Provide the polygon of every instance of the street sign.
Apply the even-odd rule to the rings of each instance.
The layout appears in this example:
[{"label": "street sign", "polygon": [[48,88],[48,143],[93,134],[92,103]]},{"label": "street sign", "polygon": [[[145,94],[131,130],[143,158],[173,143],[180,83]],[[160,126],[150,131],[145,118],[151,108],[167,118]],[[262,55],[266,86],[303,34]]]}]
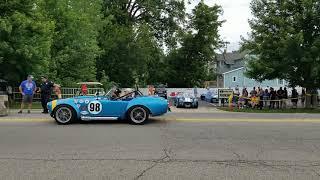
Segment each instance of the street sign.
[{"label": "street sign", "polygon": [[230,95],[232,95],[233,91],[232,89],[219,89],[218,91],[218,95],[219,99],[225,98],[229,98]]},{"label": "street sign", "polygon": [[228,99],[230,95],[234,94],[233,93],[233,90],[231,89],[218,89],[218,96],[219,102],[219,106],[221,106],[221,99]]}]

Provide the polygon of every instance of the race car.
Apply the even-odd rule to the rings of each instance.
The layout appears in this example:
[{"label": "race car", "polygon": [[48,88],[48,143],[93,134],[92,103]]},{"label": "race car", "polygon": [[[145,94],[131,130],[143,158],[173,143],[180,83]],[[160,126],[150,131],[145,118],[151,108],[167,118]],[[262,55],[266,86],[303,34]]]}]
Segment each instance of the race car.
[{"label": "race car", "polygon": [[147,122],[150,116],[159,116],[167,113],[168,109],[168,103],[166,99],[160,97],[152,96],[143,96],[139,90],[135,90],[131,92],[121,95],[121,89],[112,89],[104,95],[86,96],[78,96],[71,98],[55,100],[47,104],[50,114],[55,120],[59,124],[69,124],[74,122],[78,120],[86,121],[103,120],[127,120],[133,124],[143,124]]},{"label": "race car", "polygon": [[175,102],[175,106],[178,108],[182,107],[189,108],[198,108],[198,101],[196,97],[193,94],[186,92],[182,93],[178,93],[178,95],[176,97]]}]

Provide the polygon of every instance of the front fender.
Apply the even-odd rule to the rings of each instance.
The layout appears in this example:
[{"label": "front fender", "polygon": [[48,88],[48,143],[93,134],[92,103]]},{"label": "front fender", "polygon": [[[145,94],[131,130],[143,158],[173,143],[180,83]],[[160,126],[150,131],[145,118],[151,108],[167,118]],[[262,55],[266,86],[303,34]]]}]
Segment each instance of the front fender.
[{"label": "front fender", "polygon": [[77,115],[78,118],[80,118],[80,111],[75,101],[76,101],[76,100],[72,98],[67,98],[69,99],[64,99],[54,100],[48,103],[47,106],[48,109],[50,114],[52,115],[53,111],[54,113],[55,108],[59,106],[60,105],[68,105],[72,107],[75,111]]}]

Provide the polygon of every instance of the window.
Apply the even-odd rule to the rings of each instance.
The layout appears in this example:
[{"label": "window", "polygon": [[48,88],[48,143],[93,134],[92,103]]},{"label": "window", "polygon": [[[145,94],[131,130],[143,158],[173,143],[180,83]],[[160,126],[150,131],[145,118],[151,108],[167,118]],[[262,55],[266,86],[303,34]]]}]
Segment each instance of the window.
[{"label": "window", "polygon": [[278,79],[278,84],[280,85],[284,85],[284,80],[282,79]]},{"label": "window", "polygon": [[235,76],[232,77],[232,82],[237,82],[237,77]]}]

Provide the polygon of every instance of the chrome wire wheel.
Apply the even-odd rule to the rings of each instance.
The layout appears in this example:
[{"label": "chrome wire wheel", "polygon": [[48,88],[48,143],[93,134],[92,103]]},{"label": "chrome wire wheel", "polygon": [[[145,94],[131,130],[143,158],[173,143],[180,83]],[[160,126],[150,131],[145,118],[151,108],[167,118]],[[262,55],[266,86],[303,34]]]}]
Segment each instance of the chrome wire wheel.
[{"label": "chrome wire wheel", "polygon": [[145,122],[143,121],[146,121],[148,117],[147,111],[142,107],[137,107],[133,108],[130,112],[130,119],[133,123],[137,124],[141,124]]},{"label": "chrome wire wheel", "polygon": [[72,119],[73,114],[71,109],[67,107],[61,107],[57,109],[55,113],[55,118],[58,123],[64,124],[69,123]]}]

